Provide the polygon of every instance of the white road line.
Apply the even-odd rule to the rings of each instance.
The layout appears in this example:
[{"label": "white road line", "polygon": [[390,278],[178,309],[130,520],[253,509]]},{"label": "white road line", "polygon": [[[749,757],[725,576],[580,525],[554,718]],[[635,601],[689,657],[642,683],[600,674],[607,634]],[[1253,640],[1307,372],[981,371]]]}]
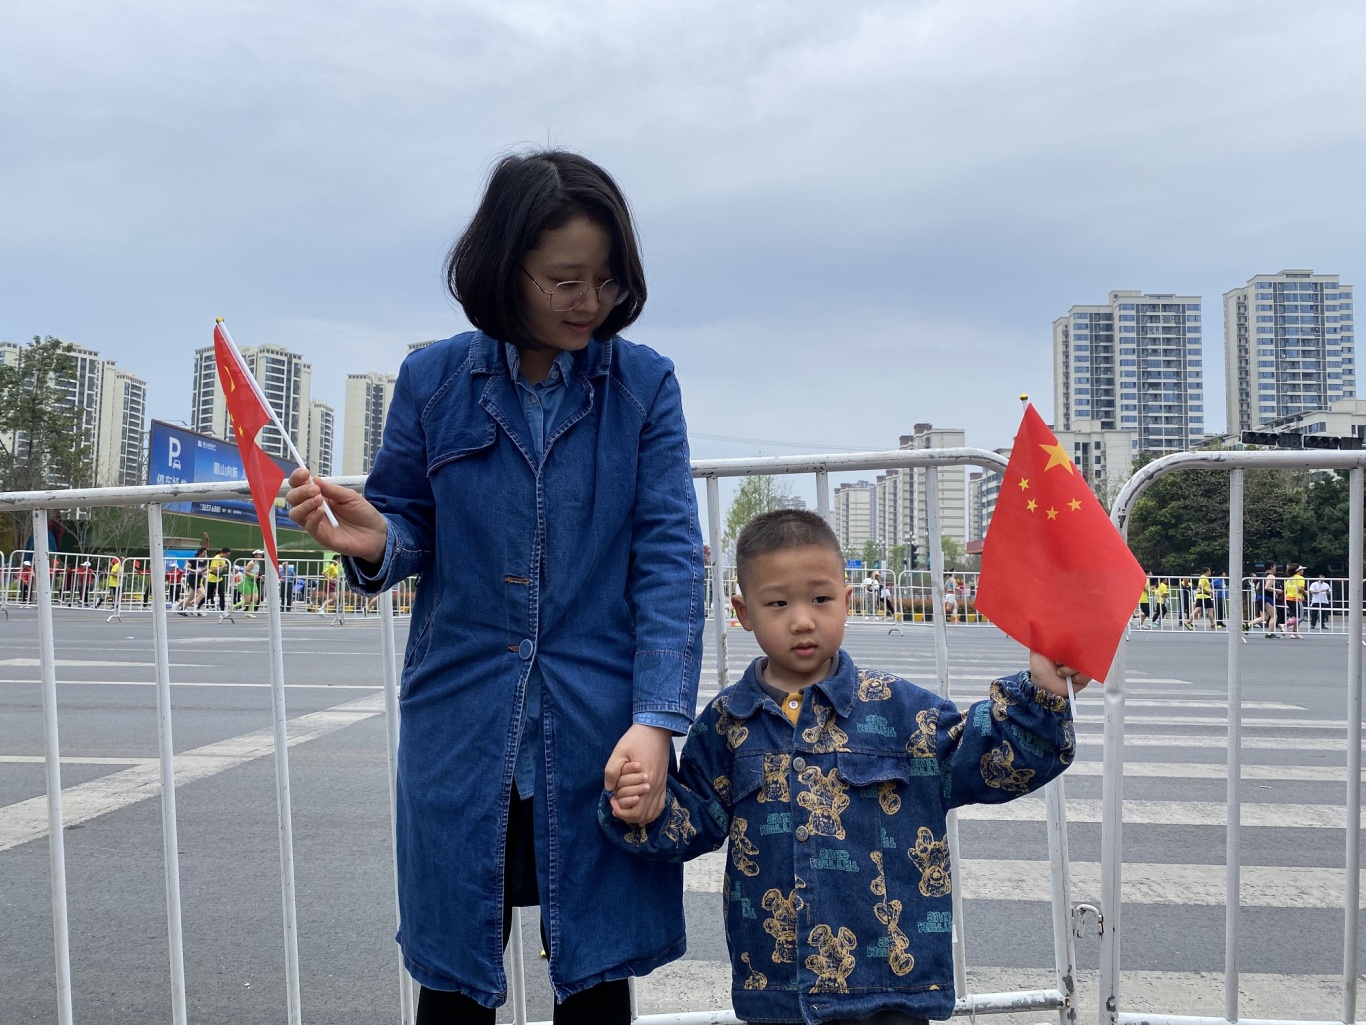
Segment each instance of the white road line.
[{"label": "white road line", "polygon": [[[1227,718],[1211,716],[1173,716],[1125,715],[1125,727],[1142,726],[1174,726],[1227,727]],[[1346,729],[1346,722],[1341,719],[1327,719],[1261,718],[1244,716],[1241,720],[1243,727],[1297,729]],[[1085,715],[1075,718],[1078,725],[1103,725],[1105,719],[1101,716]]]},{"label": "white road line", "polygon": [[[1124,825],[1187,825],[1224,827],[1227,822],[1227,806],[1222,802],[1124,800],[1123,805]],[[1241,806],[1241,822],[1244,827],[1346,829],[1346,808],[1334,805],[1279,804],[1243,802]],[[1042,798],[1022,798],[1002,805],[971,805],[959,809],[959,821],[982,821],[1007,822],[1045,821],[1045,804]],[[1067,819],[1069,823],[1099,823],[1101,819],[1101,802],[1097,800],[1067,800]]]},{"label": "white road line", "polygon": [[[1284,765],[1251,765],[1243,764],[1241,777],[1242,781],[1300,781],[1346,783],[1346,767]],[[1177,762],[1130,762],[1125,763],[1124,774],[1126,778],[1184,778],[1225,780],[1227,776],[1226,765],[1218,762],[1181,763]],[[1076,762],[1067,771],[1067,776],[1101,776],[1103,768],[1100,762]]]},{"label": "white road line", "polygon": [[[1262,866],[1241,867],[1241,905],[1247,907],[1341,910],[1345,888],[1344,869]],[[1223,906],[1225,902],[1225,867],[1218,865],[1124,863],[1123,870],[1123,901],[1129,905]],[[958,882],[965,900],[987,900],[1048,902],[1048,864],[1044,861],[964,859],[962,877]],[[720,893],[725,865],[724,851],[706,855],[685,864],[685,891],[702,893]],[[1070,862],[1073,900],[1100,903],[1100,863],[1074,861]]]},{"label": "white road line", "polygon": [[[53,664],[57,668],[115,668],[122,667],[139,668],[154,667],[157,663],[138,661],[56,659]],[[0,666],[21,667],[38,667],[42,664],[38,658],[11,658],[0,660]],[[213,668],[213,664],[183,664],[171,663],[171,668]]]},{"label": "white road line", "polygon": [[[155,760],[88,782],[63,789],[64,826],[75,825],[160,795],[160,768]],[[203,779],[273,753],[273,729],[269,727],[240,736],[217,742],[175,755],[175,776],[177,787]],[[303,743],[383,713],[382,696],[375,694],[295,718],[288,723],[289,746]],[[48,835],[47,802],[45,795],[0,808],[0,853]]]},{"label": "white road line", "polygon": [[[1243,736],[1242,749],[1249,750],[1330,751],[1346,751],[1346,738],[1254,737]],[[1222,732],[1216,735],[1165,735],[1161,734],[1143,735],[1127,735],[1124,739],[1124,747],[1144,747],[1205,748],[1227,750],[1227,737]],[[1077,743],[1081,746],[1103,746],[1103,737],[1099,734],[1077,736]]]},{"label": "white road line", "polygon": [[[1240,972],[1238,978],[1240,1016],[1265,1020],[1337,1020],[1342,1007],[1342,980],[1340,975],[1301,975]],[[687,1009],[729,1010],[731,1006],[731,967],[728,960],[696,960],[687,958],[670,963],[637,981],[636,996],[639,1014],[665,1014]],[[1119,988],[1121,1009],[1125,1013],[1176,1013],[1223,1018],[1223,972],[1165,972],[1124,970]],[[1056,987],[1053,967],[1007,968],[969,964],[966,970],[970,994],[1031,991]],[[1076,972],[1076,1008],[1080,1022],[1092,1022],[1098,1019],[1099,973],[1093,969]],[[1037,1011],[978,1017],[995,1025],[1032,1025],[1051,1016]]]},{"label": "white road line", "polygon": [[[268,688],[272,685],[268,682],[176,681],[171,681],[171,687],[178,688]],[[62,680],[57,682],[60,688],[87,686],[141,687],[156,687],[155,681],[135,680]],[[371,684],[285,684],[286,689],[357,690],[374,690],[382,688],[382,683]],[[0,685],[36,686],[41,682],[36,680],[0,679]]]},{"label": "white road line", "polygon": [[[61,764],[117,765],[119,766],[157,764],[157,759],[137,758],[70,756],[63,756],[58,759]],[[44,764],[46,759],[40,755],[0,755],[0,763],[21,764]]]}]

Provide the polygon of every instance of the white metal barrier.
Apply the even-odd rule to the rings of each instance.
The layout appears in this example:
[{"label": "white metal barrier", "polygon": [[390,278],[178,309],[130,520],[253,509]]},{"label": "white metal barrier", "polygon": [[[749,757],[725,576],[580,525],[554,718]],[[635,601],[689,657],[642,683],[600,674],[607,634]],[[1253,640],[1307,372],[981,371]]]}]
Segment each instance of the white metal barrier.
[{"label": "white metal barrier", "polygon": [[[1346,845],[1343,905],[1343,960],[1340,1022],[1356,1021],[1361,851],[1362,689],[1363,469],[1366,465],[1366,452],[1304,451],[1204,451],[1173,454],[1145,465],[1128,481],[1115,501],[1110,516],[1123,534],[1135,503],[1151,482],[1182,469],[1227,472],[1230,478],[1228,580],[1243,581],[1244,472],[1249,468],[1349,470],[1349,576],[1344,598],[1348,633],[1345,714],[1347,732]],[[1229,629],[1227,640],[1228,721],[1224,1005],[1224,1019],[1178,1014],[1124,1013],[1120,1002],[1120,947],[1123,933],[1121,896],[1126,667],[1125,645],[1121,645],[1105,685],[1101,869],[1100,1004],[1102,1025],[1211,1025],[1239,1021],[1239,942],[1241,930],[1241,805],[1242,751],[1241,630]],[[1229,624],[1244,623],[1245,589],[1230,587]],[[1243,1020],[1248,1025],[1273,1025],[1267,1022]],[[1274,1025],[1292,1025],[1288,1018]]]},{"label": "white metal barrier", "polygon": [[[161,517],[163,503],[248,498],[246,485],[182,485],[0,495],[0,511],[31,512],[36,527],[45,523],[48,509],[75,506],[146,505],[151,545],[148,606],[153,625],[172,1012],[174,1025],[186,1022],[186,995],[182,935],[168,646],[169,605]],[[925,467],[928,496],[931,567],[927,577],[935,645],[938,693],[950,696],[940,521],[938,513],[938,467],[963,465],[1004,469],[1005,459],[994,453],[970,448],[921,451],[900,450],[854,455],[694,462],[693,475],[706,481],[714,580],[720,576],[716,560],[721,552],[719,478],[757,474],[810,473],[816,475],[819,513],[830,516],[829,472]],[[116,614],[127,605],[124,571],[92,563],[71,587],[56,585],[62,560],[48,552],[45,530],[35,529],[33,564],[39,634],[54,938],[59,1025],[73,1022],[53,622],[54,596],[74,590],[86,605],[86,582],[101,570]],[[1055,983],[1052,989],[994,993],[969,993],[961,886],[954,887],[952,943],[958,1014],[975,1015],[1036,1010],[1056,1011],[1060,1025],[1076,1023],[1074,983],[1076,975],[1063,777],[1044,788],[1050,872]],[[288,1022],[297,1025],[302,1019],[283,661],[282,616],[287,594],[276,566],[266,564],[261,592],[268,616]],[[376,600],[384,665],[384,696],[392,826],[394,773],[398,738],[398,654],[394,630],[394,599],[405,600],[402,588],[383,594]],[[710,593],[717,679],[722,687],[728,685],[726,592],[714,586]],[[526,1022],[525,982],[521,963],[520,916],[513,916],[511,998],[515,1022]],[[738,1022],[732,1011],[718,1009],[642,1017],[646,1025]],[[400,969],[400,1015],[405,1024],[414,1021],[413,981]],[[962,879],[956,814],[948,823],[951,873]],[[340,585],[335,593],[325,587],[322,601],[336,600],[339,611],[347,606]],[[317,580],[312,566],[295,566],[294,579]],[[333,478],[337,484],[360,488],[363,478]]]}]

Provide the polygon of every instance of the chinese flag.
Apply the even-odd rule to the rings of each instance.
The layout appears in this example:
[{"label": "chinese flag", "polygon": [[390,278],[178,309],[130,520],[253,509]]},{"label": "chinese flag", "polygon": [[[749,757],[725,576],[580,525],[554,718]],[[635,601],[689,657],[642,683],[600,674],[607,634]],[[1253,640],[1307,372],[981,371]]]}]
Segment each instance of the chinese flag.
[{"label": "chinese flag", "polygon": [[215,357],[220,384],[224,393],[250,489],[252,499],[263,535],[265,548],[272,565],[279,565],[272,527],[274,503],[285,475],[277,463],[259,447],[256,439],[262,427],[273,422],[272,414],[254,387],[248,370],[220,322],[214,329]]},{"label": "chinese flag", "polygon": [[1032,405],[1026,407],[985,540],[976,608],[1007,634],[1025,646],[1097,680],[1104,680],[1144,584],[1145,574],[1088,485]]}]

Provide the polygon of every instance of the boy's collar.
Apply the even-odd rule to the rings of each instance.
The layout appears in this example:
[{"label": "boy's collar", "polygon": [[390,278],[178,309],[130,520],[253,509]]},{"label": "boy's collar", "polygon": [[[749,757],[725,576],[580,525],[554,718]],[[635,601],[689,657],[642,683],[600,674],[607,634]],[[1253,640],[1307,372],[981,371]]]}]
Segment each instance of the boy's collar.
[{"label": "boy's collar", "polygon": [[[822,680],[810,686],[820,690],[827,700],[840,716],[847,717],[851,714],[855,703],[856,678],[857,673],[852,661],[843,649],[839,649],[830,673]],[[762,656],[751,663],[736,686],[729,705],[729,713],[738,718],[747,718],[753,715],[767,695],[759,682],[757,674]]]}]

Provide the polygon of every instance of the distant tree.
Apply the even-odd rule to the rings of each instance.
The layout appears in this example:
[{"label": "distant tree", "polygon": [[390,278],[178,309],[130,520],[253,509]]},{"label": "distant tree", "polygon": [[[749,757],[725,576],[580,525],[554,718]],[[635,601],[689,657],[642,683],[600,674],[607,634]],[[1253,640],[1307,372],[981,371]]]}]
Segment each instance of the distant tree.
[{"label": "distant tree", "polygon": [[[90,482],[91,467],[81,433],[84,412],[70,403],[65,383],[75,377],[76,369],[70,345],[50,336],[43,338],[35,337],[29,346],[20,348],[14,362],[0,366],[0,492],[43,490],[84,486]],[[32,531],[29,514],[9,514],[0,519],[0,544],[9,549],[25,543]]]},{"label": "distant tree", "polygon": [[958,540],[950,536],[941,536],[941,547],[944,557],[944,565],[946,569],[956,570],[964,568],[965,548]]},{"label": "distant tree", "polygon": [[739,533],[751,520],[763,513],[782,507],[791,494],[791,484],[786,478],[780,479],[766,475],[744,477],[727,511],[722,544],[729,559],[733,563],[735,543]]},{"label": "distant tree", "polygon": [[878,543],[872,539],[868,539],[864,543],[860,556],[863,562],[865,568],[870,569],[875,568],[879,560],[880,549]]},{"label": "distant tree", "polygon": [[895,545],[888,551],[888,570],[890,574],[898,575],[906,568],[907,554],[907,549],[905,545]]}]

